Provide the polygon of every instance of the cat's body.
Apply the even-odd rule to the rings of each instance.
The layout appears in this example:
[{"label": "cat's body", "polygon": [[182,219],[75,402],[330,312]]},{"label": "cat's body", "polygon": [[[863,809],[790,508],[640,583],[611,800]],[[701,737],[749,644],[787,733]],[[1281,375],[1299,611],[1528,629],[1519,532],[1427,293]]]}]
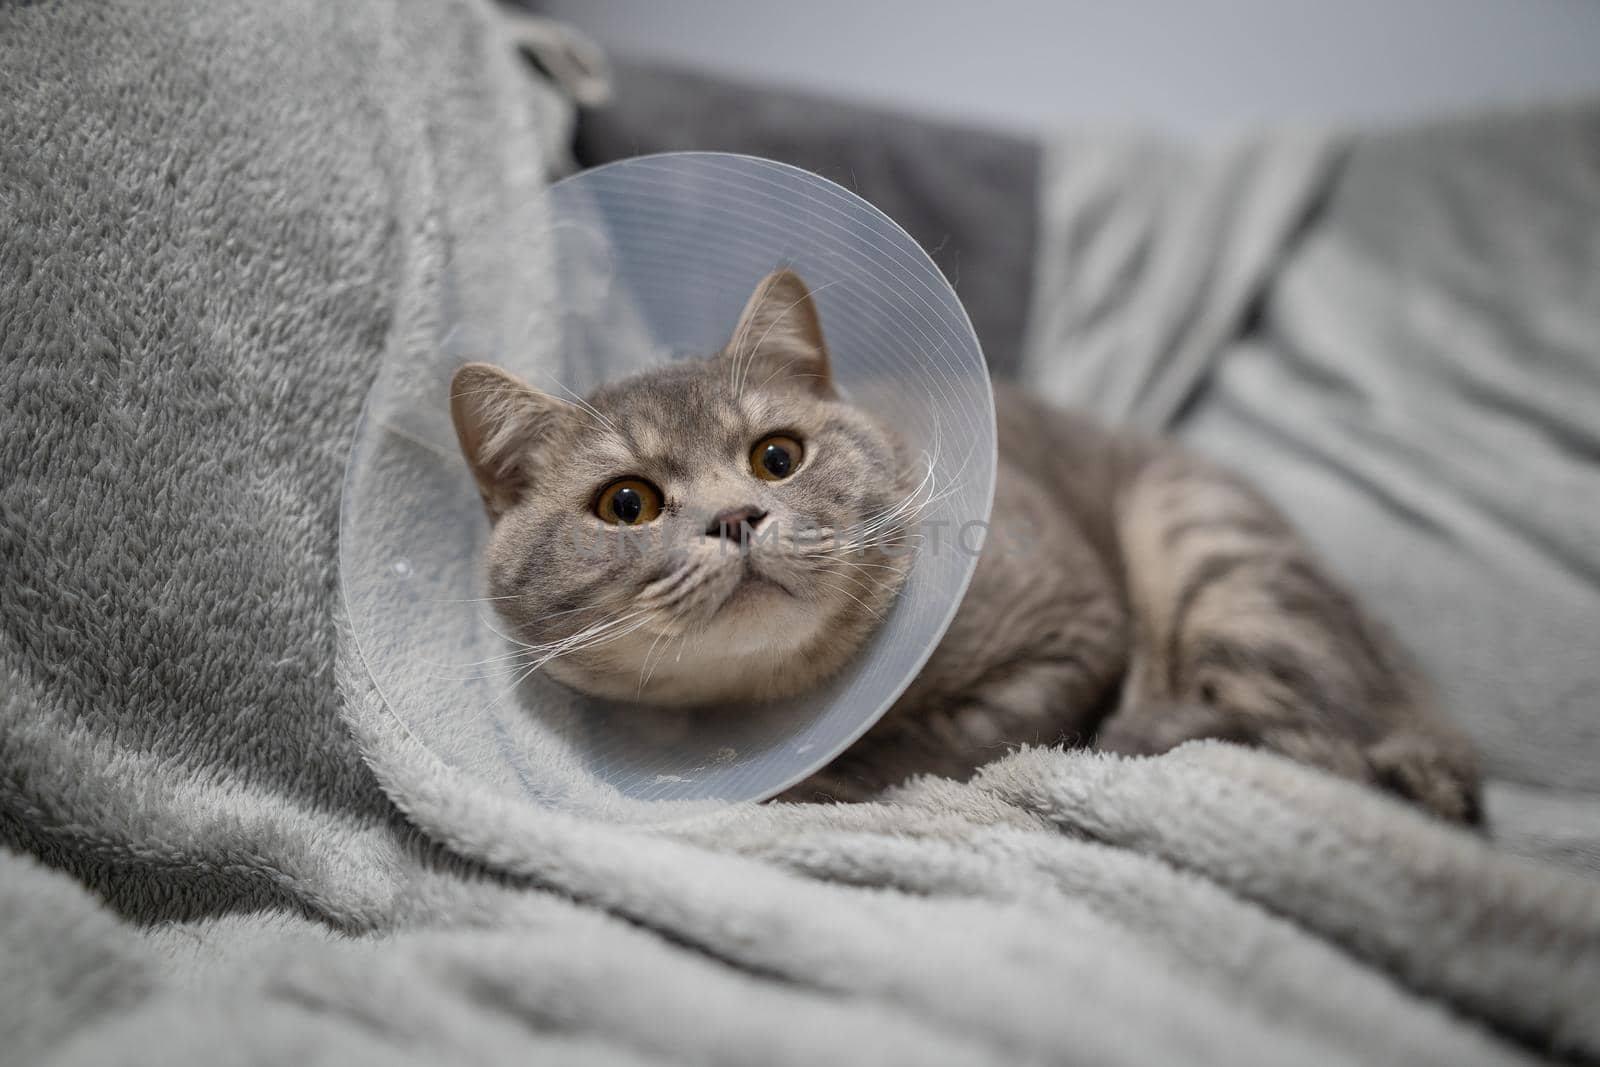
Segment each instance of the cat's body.
[{"label": "cat's body", "polygon": [[1424,686],[1389,640],[1325,572],[1289,524],[1243,481],[1165,441],[1105,429],[1089,418],[1049,407],[1013,386],[996,386],[1000,448],[993,525],[1000,533],[979,560],[970,588],[946,636],[916,681],[883,719],[833,764],[789,793],[790,798],[861,799],[919,772],[962,778],[1018,743],[1090,745],[1131,754],[1156,754],[1192,738],[1215,737],[1264,748],[1396,792],[1450,819],[1477,820],[1478,772],[1472,747],[1431,704]]},{"label": "cat's body", "polygon": [[[1266,748],[1402,795],[1449,819],[1476,820],[1478,775],[1470,744],[1433,706],[1397,651],[1319,566],[1288,523],[1244,483],[1168,443],[1111,431],[998,386],[1000,441],[993,531],[959,612],[925,669],[887,715],[832,765],[785,795],[791,799],[862,799],[920,772],[963,778],[1016,744],[1096,744],[1119,752],[1156,753],[1193,738],[1216,737]],[[583,692],[659,705],[729,704],[788,695],[823,681],[854,654],[892,602],[905,576],[920,472],[893,433],[834,392],[818,315],[803,282],[782,270],[758,286],[725,352],[608,386],[578,405],[557,401],[486,365],[464,367],[453,384],[452,416],[492,520],[489,589],[529,658]],[[584,553],[581,539],[626,532],[650,537],[634,549]]]}]

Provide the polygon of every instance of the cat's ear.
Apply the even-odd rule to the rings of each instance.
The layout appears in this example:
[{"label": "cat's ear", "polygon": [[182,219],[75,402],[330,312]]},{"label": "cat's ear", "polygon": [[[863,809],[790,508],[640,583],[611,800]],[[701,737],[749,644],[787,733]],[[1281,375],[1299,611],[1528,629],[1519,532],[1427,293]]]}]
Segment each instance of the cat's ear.
[{"label": "cat's ear", "polygon": [[740,381],[757,385],[784,381],[825,396],[835,396],[828,355],[816,306],[810,290],[797,274],[783,267],[766,276],[756,287],[742,313],[724,355],[741,366]]},{"label": "cat's ear", "polygon": [[502,369],[486,363],[471,363],[459,368],[452,378],[449,407],[460,447],[474,475],[490,517],[495,519],[515,504],[531,483],[533,451],[561,417],[564,405]]}]

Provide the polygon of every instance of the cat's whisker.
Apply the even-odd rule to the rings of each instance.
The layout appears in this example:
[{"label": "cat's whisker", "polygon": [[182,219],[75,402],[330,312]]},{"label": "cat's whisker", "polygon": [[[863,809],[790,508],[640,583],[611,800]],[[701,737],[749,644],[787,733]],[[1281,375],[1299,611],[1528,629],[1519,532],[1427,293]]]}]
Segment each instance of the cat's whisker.
[{"label": "cat's whisker", "polygon": [[817,584],[854,602],[871,618],[878,619],[882,617],[881,612],[865,603],[858,596],[846,589],[833,584],[819,578]]},{"label": "cat's whisker", "polygon": [[914,491],[888,512],[856,528],[860,536],[872,536],[893,525],[911,527],[920,523],[924,515],[934,506],[961,491],[961,483],[955,483],[921,497],[914,495],[921,490]]},{"label": "cat's whisker", "polygon": [[[780,367],[767,376],[756,388],[763,389],[775,378],[782,374],[796,363],[801,361],[798,359],[793,359],[786,362]],[[798,374],[790,376],[797,378],[811,378],[822,379],[824,375],[812,374]]]},{"label": "cat's whisker", "polygon": [[560,617],[580,612],[595,611],[601,609],[596,605],[584,605],[574,608],[551,612],[544,613],[539,617],[539,621]]},{"label": "cat's whisker", "polygon": [[616,639],[644,624],[640,622],[618,633],[617,628],[641,618],[646,612],[636,611],[592,624],[565,638],[540,644],[526,643],[504,634],[499,635],[518,647],[499,658],[516,662],[534,658],[536,668],[557,657],[569,655]]},{"label": "cat's whisker", "polygon": [[544,375],[548,380],[565,393],[570,399],[562,401],[572,406],[577,407],[589,414],[600,426],[620,438],[627,440],[612,420],[611,420],[575,391],[551,375]]},{"label": "cat's whisker", "polygon": [[492,623],[480,617],[483,625],[501,639],[514,647],[514,651],[506,655],[521,655],[531,650],[538,649],[538,645],[526,642],[515,636],[502,631]]},{"label": "cat's whisker", "polygon": [[[461,674],[452,676],[435,672],[435,677],[455,677],[459,680],[484,680],[507,675],[521,669],[531,656],[545,662],[557,655],[565,655],[591,644],[610,639],[609,630],[633,617],[623,616],[594,624],[565,639],[542,644],[531,644],[502,633],[490,625],[491,630],[514,646],[512,650],[483,660],[460,664],[436,664],[442,667],[465,671]],[[464,669],[482,666],[491,668],[480,671],[473,671]]]},{"label": "cat's whisker", "polygon": [[[935,482],[935,466],[931,458],[922,479],[906,494],[888,508],[864,521],[858,528],[869,533],[875,532],[902,519],[913,512],[919,514],[928,507],[935,494],[931,487]],[[925,489],[928,496],[923,498]]]},{"label": "cat's whisker", "polygon": [[[678,657],[675,662],[680,661],[689,631],[685,630],[681,632],[664,646],[660,657],[652,664],[650,660],[650,651],[646,653],[645,662],[646,670],[641,680],[638,694],[642,695],[643,690],[656,670],[665,659],[675,640],[678,646]],[[655,646],[652,642],[651,653]]]},{"label": "cat's whisker", "polygon": [[[847,560],[839,560],[846,570],[832,572],[845,579],[859,584],[869,591],[892,587],[903,573],[902,569],[884,565],[865,564]],[[879,570],[883,573],[871,573]]]},{"label": "cat's whisker", "polygon": [[879,570],[898,573],[902,568],[892,564],[867,562],[855,560],[841,559],[839,563],[850,568]]},{"label": "cat's whisker", "polygon": [[[846,570],[829,572],[844,580],[849,581],[870,592],[893,584],[893,579],[882,574],[869,572],[866,568],[873,565],[857,566],[853,561],[842,560]],[[898,578],[900,572],[892,568],[884,567],[894,578]]]},{"label": "cat's whisker", "polygon": [[854,600],[865,609],[870,610],[877,618],[878,609],[867,604],[861,597],[874,598],[879,588],[878,583],[869,583],[855,577],[843,574],[836,574],[835,577],[848,584],[849,589],[854,590],[859,596],[850,593],[836,585],[828,585],[834,592],[844,595],[851,595]]},{"label": "cat's whisker", "polygon": [[480,660],[458,663],[454,662],[436,661],[423,658],[422,661],[430,667],[452,670],[467,670],[471,668],[492,666],[522,659],[525,654],[521,649],[513,651],[506,652]]},{"label": "cat's whisker", "polygon": [[634,698],[638,699],[642,698],[643,690],[653,669],[651,661],[657,647],[668,635],[668,631],[662,630],[655,638],[647,650],[642,660],[639,681]]},{"label": "cat's whisker", "polygon": [[[485,625],[499,637],[511,644],[517,646],[517,650],[505,653],[477,662],[486,663],[523,654],[522,650],[526,647],[526,643],[499,630],[485,620]],[[548,620],[577,613],[601,610],[598,605],[585,605],[574,608],[544,613],[536,621],[541,623]],[[523,595],[519,594],[505,597],[491,597],[466,599],[455,602],[463,603],[474,603],[501,600],[511,600],[518,599]],[[458,666],[455,664],[435,664],[442,666]],[[477,664],[464,664],[468,666]]]},{"label": "cat's whisker", "polygon": [[628,624],[620,629],[613,629],[601,634],[595,635],[578,645],[571,647],[553,649],[541,656],[528,667],[514,685],[519,685],[524,680],[556,658],[612,642],[636,631],[646,625],[646,621],[640,617],[649,613],[639,612],[615,621],[617,625]]},{"label": "cat's whisker", "polygon": [[492,681],[527,671],[530,661],[523,659],[517,659],[489,669],[453,672],[435,670],[428,673],[428,677],[460,682]]},{"label": "cat's whisker", "polygon": [[422,660],[430,666],[454,669],[461,669],[480,666],[519,658],[525,654],[525,643],[516,638],[501,631],[485,619],[481,619],[484,625],[498,637],[515,647],[510,651],[501,653],[481,660],[464,663],[452,663],[430,660],[423,656]]},{"label": "cat's whisker", "polygon": [[926,535],[909,531],[902,531],[891,535],[868,538],[842,543],[837,551],[837,555],[857,554],[876,549],[903,548],[901,547],[917,548],[926,539]]},{"label": "cat's whisker", "polygon": [[591,645],[595,639],[605,637],[618,627],[646,614],[642,611],[636,611],[603,622],[594,624],[565,639],[545,645],[540,650],[547,655],[561,655]]}]

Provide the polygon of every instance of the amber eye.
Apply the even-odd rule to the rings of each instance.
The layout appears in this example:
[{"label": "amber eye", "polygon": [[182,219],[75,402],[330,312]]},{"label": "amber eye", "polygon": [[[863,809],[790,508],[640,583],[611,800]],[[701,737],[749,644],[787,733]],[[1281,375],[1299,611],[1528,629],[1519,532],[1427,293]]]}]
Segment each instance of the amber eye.
[{"label": "amber eye", "polygon": [[769,481],[781,480],[791,475],[799,466],[804,454],[801,444],[793,438],[785,435],[772,435],[761,440],[753,448],[750,457],[752,471],[759,478]]},{"label": "amber eye", "polygon": [[661,492],[649,482],[636,478],[625,478],[609,484],[596,499],[595,514],[609,524],[634,525],[651,521],[659,515],[662,504]]}]

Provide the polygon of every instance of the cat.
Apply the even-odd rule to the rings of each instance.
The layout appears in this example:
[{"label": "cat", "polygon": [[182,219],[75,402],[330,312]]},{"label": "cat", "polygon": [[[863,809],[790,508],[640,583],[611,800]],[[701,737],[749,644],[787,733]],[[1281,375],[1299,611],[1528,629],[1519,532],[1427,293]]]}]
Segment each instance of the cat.
[{"label": "cat", "polygon": [[[1035,531],[1025,551],[985,550],[950,628],[916,680],[883,718],[829,766],[783,795],[782,800],[864,800],[919,773],[964,779],[1012,745],[1074,743],[1131,755],[1161,753],[1189,739],[1218,738],[1265,749],[1392,792],[1449,821],[1479,821],[1480,772],[1467,737],[1436,709],[1406,658],[1314,557],[1289,523],[1246,482],[1169,442],[1102,427],[1084,416],[1051,408],[1011,384],[995,383],[999,453],[993,523]],[[451,381],[451,418],[492,524],[486,571],[493,604],[551,676],[582,693],[658,705],[713,705],[781,698],[814,687],[851,660],[893,603],[910,565],[918,465],[893,430],[837,394],[815,300],[796,273],[780,268],[756,286],[723,351],[609,383],[581,401],[555,398],[486,363],[464,365]]]}]

